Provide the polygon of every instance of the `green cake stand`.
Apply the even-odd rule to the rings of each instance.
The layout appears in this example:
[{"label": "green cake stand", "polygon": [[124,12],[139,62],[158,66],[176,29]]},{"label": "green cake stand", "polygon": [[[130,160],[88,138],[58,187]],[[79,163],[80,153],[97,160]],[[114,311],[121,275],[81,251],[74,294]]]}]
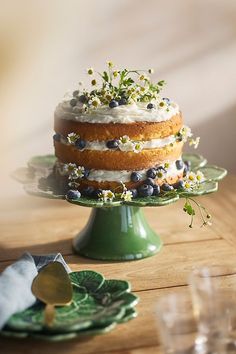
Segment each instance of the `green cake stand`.
[{"label": "green cake stand", "polygon": [[[142,208],[147,206],[151,207],[164,206],[176,202],[181,198],[185,198],[208,194],[217,191],[218,187],[218,181],[222,179],[228,173],[225,169],[212,165],[208,165],[206,159],[200,155],[196,154],[183,154],[183,160],[191,161],[191,170],[195,171],[199,170],[203,172],[206,180],[199,187],[190,192],[182,190],[169,193],[160,197],[155,196],[142,198],[136,198],[131,201],[117,200],[110,202],[104,202],[90,198],[82,197],[78,199],[70,200],[66,199],[65,195],[61,194],[52,187],[53,182],[47,183],[47,176],[51,174],[56,159],[54,155],[34,156],[28,163],[28,167],[19,169],[12,176],[23,184],[26,192],[32,195],[54,199],[64,199],[73,204],[92,208],[92,212],[86,225],[73,240],[73,247],[76,253],[86,257],[100,260],[115,261],[127,261],[140,259],[151,256],[160,251],[162,244],[160,237],[148,224],[143,213]],[[43,186],[38,182],[42,180],[42,176],[45,181]]]}]

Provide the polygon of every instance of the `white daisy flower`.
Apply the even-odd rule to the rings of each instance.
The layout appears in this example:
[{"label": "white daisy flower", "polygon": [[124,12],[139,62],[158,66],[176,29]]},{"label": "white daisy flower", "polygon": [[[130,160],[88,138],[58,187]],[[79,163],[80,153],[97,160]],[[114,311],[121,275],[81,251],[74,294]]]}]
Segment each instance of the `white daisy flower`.
[{"label": "white daisy flower", "polygon": [[74,145],[76,141],[80,136],[77,134],[73,132],[71,134],[70,132],[67,136],[67,139],[68,143]]},{"label": "white daisy flower", "polygon": [[205,181],[205,179],[204,175],[201,171],[197,171],[196,174],[196,179],[197,183],[201,183]]},{"label": "white daisy flower", "polygon": [[193,133],[192,135],[191,128],[188,128],[190,127],[184,125],[180,130],[180,132],[179,132],[182,137],[182,141],[185,142],[189,139],[188,138],[192,137]]},{"label": "white daisy flower", "polygon": [[185,190],[189,191],[192,190],[193,186],[193,184],[187,180],[184,181],[184,186],[183,186]]},{"label": "white daisy flower", "polygon": [[68,173],[73,171],[76,167],[76,164],[74,163],[67,163],[69,164],[65,164],[63,165],[63,169],[65,172],[69,172]]},{"label": "white daisy flower", "polygon": [[125,190],[121,195],[121,199],[124,199],[124,201],[131,201],[133,197],[132,192],[127,190]]},{"label": "white daisy flower", "polygon": [[124,136],[119,139],[119,149],[122,151],[133,151],[134,147],[134,144],[127,135]]},{"label": "white daisy flower", "polygon": [[191,138],[189,141],[189,146],[193,146],[196,150],[198,146],[200,141],[200,137],[198,137],[195,139]]},{"label": "white daisy flower", "polygon": [[99,98],[98,97],[94,97],[90,100],[92,101],[90,102],[92,106],[96,108],[97,107],[101,104],[101,102]]},{"label": "white daisy flower", "polygon": [[113,200],[115,196],[113,192],[110,190],[104,190],[98,195],[99,199],[100,200],[104,202],[109,202]]},{"label": "white daisy flower", "polygon": [[197,182],[196,178],[196,174],[193,172],[189,172],[186,176],[186,180],[187,180],[191,183],[196,183]]},{"label": "white daisy flower", "polygon": [[138,152],[142,151],[143,147],[143,143],[139,142],[135,142],[137,143],[133,143],[133,151],[136,153],[140,153]]}]

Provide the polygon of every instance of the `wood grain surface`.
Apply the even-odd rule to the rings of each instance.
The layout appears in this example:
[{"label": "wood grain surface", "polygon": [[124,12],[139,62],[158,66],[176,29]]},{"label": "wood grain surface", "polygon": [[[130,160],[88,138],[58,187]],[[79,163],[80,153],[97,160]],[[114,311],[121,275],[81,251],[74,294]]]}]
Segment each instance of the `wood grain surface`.
[{"label": "wood grain surface", "polygon": [[88,208],[83,208],[61,201],[46,200],[35,197],[25,196],[5,201],[0,208],[0,271],[20,256],[23,252],[27,250],[35,254],[55,252],[61,252],[70,266],[72,270],[91,269],[101,272],[108,278],[126,279],[131,282],[132,288],[140,298],[140,302],[137,307],[139,314],[136,319],[125,324],[120,325],[110,333],[85,340],[74,340],[62,343],[49,343],[32,340],[17,340],[0,338],[0,353],[5,354],[78,354],[106,353],[121,354],[157,354],[161,353],[160,343],[156,326],[155,313],[156,303],[159,297],[174,291],[188,291],[187,285],[189,273],[194,267],[202,265],[227,265],[226,273],[222,275],[222,281],[236,287],[236,228],[235,219],[236,197],[236,176],[228,176],[220,185],[219,192],[212,195],[198,198],[209,210],[213,218],[213,226],[205,228],[200,228],[200,220],[196,218],[193,230],[188,228],[188,218],[182,210],[184,200],[175,204],[161,208],[146,208],[145,213],[151,225],[161,236],[164,242],[164,246],[160,253],[153,257],[138,261],[128,262],[101,262],[80,257],[74,254],[71,247],[71,239],[85,224],[90,211]]}]

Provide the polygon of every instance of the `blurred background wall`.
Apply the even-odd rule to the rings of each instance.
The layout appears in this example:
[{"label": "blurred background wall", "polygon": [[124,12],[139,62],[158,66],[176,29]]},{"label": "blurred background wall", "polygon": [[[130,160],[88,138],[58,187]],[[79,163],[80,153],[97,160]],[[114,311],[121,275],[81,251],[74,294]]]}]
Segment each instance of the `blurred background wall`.
[{"label": "blurred background wall", "polygon": [[85,69],[90,66],[102,69],[107,59],[116,63],[118,67],[147,68],[151,67],[155,69],[154,79],[165,79],[168,83],[164,94],[173,98],[180,104],[187,124],[191,126],[196,134],[201,136],[200,151],[213,163],[221,165],[236,173],[236,151],[235,147],[236,129],[236,0],[98,0],[0,0],[0,92],[1,112],[0,119],[1,137],[0,141],[1,155],[1,188],[8,194],[7,185],[12,192],[22,188],[9,179],[10,171],[24,164],[31,155],[52,152],[53,116],[54,108],[68,89],[74,89],[79,80],[86,80]]}]

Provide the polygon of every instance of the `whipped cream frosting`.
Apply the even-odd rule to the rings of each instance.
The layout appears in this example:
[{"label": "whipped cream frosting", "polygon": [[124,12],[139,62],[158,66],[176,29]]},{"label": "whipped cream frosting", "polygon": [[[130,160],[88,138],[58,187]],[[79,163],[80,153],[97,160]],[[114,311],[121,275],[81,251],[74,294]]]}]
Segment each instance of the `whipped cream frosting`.
[{"label": "whipped cream frosting", "polygon": [[[124,183],[129,182],[132,171],[124,170],[99,170],[91,169],[89,173],[89,176],[85,179],[92,181],[100,182],[107,181],[111,181],[118,182],[122,181]],[[163,178],[168,177],[175,177],[182,173],[184,168],[180,169],[177,169],[175,161],[167,161],[165,162],[169,162],[169,166],[166,173],[165,173]],[[64,164],[58,161],[57,164],[58,170],[61,175],[66,175],[69,173],[66,173],[64,168]],[[138,170],[140,171],[136,171],[143,177],[140,179],[144,180],[147,178],[146,174],[147,170]],[[182,159],[180,156],[178,160]],[[163,165],[158,165],[161,166]]]},{"label": "whipped cream frosting", "polygon": [[83,112],[83,104],[79,102],[75,107],[71,107],[69,100],[59,103],[55,111],[55,118],[63,119],[81,122],[94,123],[129,123],[146,121],[147,122],[160,122],[165,121],[171,119],[175,115],[179,113],[179,107],[174,101],[170,101],[168,105],[164,105],[164,107],[160,107],[157,102],[153,102],[157,108],[151,109],[147,109],[147,103],[141,102],[126,105],[122,105],[114,108],[111,108],[107,106],[100,106],[95,109],[90,108],[88,112]]},{"label": "whipped cream frosting", "polygon": [[[173,135],[164,138],[154,139],[153,139],[146,141],[142,141],[142,149],[148,149],[161,148],[166,146],[176,141],[176,137]],[[106,142],[104,141],[87,141],[86,144],[85,148],[82,150],[93,150],[102,151],[111,150],[106,146]],[[60,142],[63,144],[67,145],[71,145],[67,140],[65,137],[61,137]],[[126,151],[133,151],[132,146],[130,149],[126,149]]]}]

